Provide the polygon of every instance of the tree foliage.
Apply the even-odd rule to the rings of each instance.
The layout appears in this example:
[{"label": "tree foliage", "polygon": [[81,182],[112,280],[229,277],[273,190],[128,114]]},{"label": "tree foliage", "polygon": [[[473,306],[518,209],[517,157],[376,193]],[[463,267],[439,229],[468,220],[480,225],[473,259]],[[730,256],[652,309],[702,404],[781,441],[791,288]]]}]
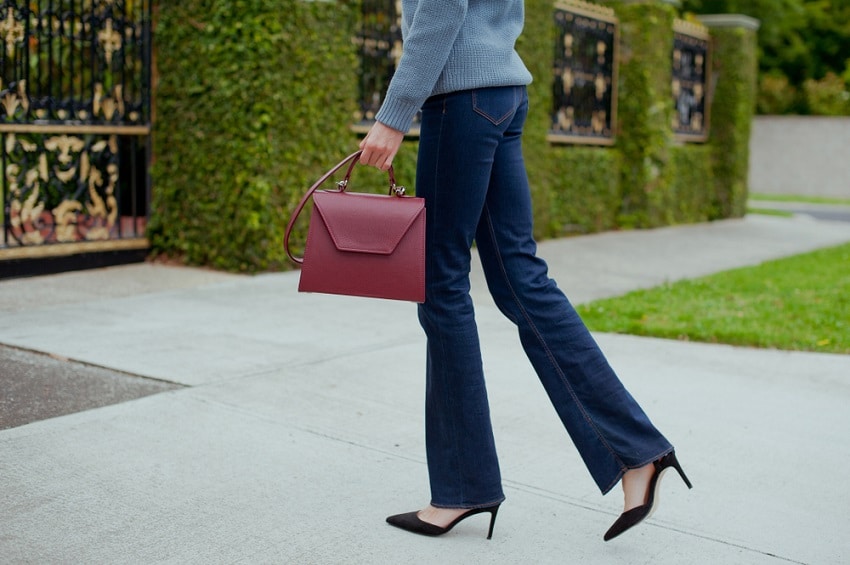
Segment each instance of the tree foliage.
[{"label": "tree foliage", "polygon": [[758,104],[760,113],[846,114],[850,113],[850,17],[850,0],[682,0],[683,11],[699,14],[742,13],[760,20],[761,24],[758,34],[759,48],[760,88]]}]

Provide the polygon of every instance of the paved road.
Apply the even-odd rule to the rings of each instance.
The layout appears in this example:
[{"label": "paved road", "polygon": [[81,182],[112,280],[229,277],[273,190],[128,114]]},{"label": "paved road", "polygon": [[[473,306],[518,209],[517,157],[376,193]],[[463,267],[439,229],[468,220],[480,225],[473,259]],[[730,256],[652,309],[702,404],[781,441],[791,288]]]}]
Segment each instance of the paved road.
[{"label": "paved road", "polygon": [[823,204],[813,204],[794,202],[781,202],[756,200],[750,202],[751,207],[755,208],[780,210],[785,211],[819,220],[833,221],[850,222],[850,206],[843,205]]},{"label": "paved road", "polygon": [[24,425],[32,422],[115,404],[174,389],[180,386],[172,383],[142,378],[99,367],[91,366],[55,356],[7,347],[0,345],[0,383],[2,390],[0,397],[0,430]]}]

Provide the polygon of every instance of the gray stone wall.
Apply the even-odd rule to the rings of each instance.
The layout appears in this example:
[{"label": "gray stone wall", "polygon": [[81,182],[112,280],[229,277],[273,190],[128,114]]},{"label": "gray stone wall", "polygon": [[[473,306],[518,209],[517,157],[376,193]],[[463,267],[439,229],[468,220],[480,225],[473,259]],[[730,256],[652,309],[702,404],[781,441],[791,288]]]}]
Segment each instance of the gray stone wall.
[{"label": "gray stone wall", "polygon": [[749,192],[782,195],[796,195],[850,199],[850,117],[782,116],[755,116],[753,123],[750,141]]}]

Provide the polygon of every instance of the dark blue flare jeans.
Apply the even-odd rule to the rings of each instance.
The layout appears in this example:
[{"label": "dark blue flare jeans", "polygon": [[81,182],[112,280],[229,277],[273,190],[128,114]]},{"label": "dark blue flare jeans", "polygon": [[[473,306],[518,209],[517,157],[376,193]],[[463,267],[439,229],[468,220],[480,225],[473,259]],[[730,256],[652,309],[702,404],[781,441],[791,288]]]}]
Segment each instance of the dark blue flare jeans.
[{"label": "dark blue flare jeans", "polygon": [[522,85],[457,92],[430,98],[423,106],[416,186],[417,195],[426,199],[427,229],[426,302],[419,306],[419,319],[427,337],[426,448],[433,506],[451,508],[470,508],[490,505],[504,500],[490,417],[478,335],[471,298],[469,278],[472,241],[476,243],[490,292],[501,312],[517,325],[521,343],[560,418],[602,493],[614,487],[626,470],[642,466],[673,450],[621,383],[569,301],[549,277],[546,263],[536,256],[536,244],[533,238],[531,196],[521,149],[521,135],[528,108],[527,91]]}]

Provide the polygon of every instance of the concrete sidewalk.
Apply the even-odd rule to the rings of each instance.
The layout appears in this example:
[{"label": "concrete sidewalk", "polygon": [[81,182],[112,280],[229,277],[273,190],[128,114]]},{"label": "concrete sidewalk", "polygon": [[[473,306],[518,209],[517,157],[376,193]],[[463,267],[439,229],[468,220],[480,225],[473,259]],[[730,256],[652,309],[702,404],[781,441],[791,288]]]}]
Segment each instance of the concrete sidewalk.
[{"label": "concrete sidewalk", "polygon": [[[661,510],[644,525],[607,544],[601,536],[621,510],[621,495],[600,496],[560,424],[519,345],[513,326],[497,313],[476,266],[473,283],[495,430],[508,500],[500,511],[492,541],[485,540],[487,516],[471,518],[441,539],[417,537],[384,524],[384,516],[426,505],[428,495],[422,420],[424,341],[412,304],[296,293],[297,272],[246,277],[192,269],[146,264],[0,283],[0,343],[186,386],[127,402],[0,431],[0,563],[647,563],[842,563],[850,560],[845,471],[850,463],[850,356],[768,351],[603,334],[596,337],[624,382],[672,442],[695,488],[690,491],[672,473],[665,477]],[[561,288],[577,303],[850,241],[850,223],[754,216],[748,219],[636,232],[607,233],[548,242],[539,246]]]}]

